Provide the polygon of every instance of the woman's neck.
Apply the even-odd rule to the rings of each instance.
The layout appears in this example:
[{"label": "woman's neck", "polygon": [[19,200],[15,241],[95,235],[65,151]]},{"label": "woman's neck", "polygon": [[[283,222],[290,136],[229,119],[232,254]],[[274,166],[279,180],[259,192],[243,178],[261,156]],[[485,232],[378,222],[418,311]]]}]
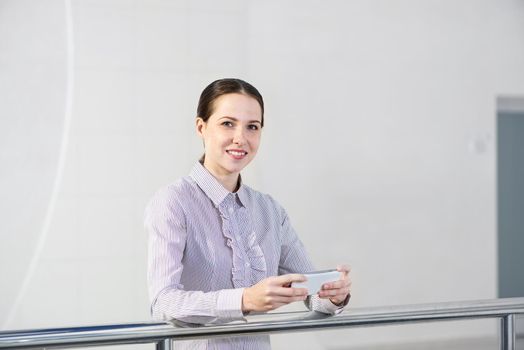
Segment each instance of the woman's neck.
[{"label": "woman's neck", "polygon": [[225,188],[230,192],[237,192],[239,185],[239,173],[227,173],[219,171],[219,169],[215,169],[204,161],[203,165],[217,180]]},{"label": "woman's neck", "polygon": [[218,181],[230,192],[235,192],[238,190],[239,184],[238,182],[239,176],[238,174],[234,175],[221,176],[216,174],[213,174]]}]

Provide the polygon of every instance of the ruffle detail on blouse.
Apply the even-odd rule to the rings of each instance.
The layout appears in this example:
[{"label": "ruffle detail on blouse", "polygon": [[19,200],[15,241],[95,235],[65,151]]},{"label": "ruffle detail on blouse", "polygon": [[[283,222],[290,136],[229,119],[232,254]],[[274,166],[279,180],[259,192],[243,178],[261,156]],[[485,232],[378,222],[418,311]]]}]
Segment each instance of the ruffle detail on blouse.
[{"label": "ruffle detail on blouse", "polygon": [[[267,266],[263,252],[257,241],[255,232],[251,232],[247,240],[247,247],[245,248],[226,230],[222,230],[227,240],[227,244],[232,250],[233,261],[232,272],[232,281],[235,288],[249,287],[260,280],[266,277]],[[242,254],[242,249],[247,249],[246,253],[248,261],[245,261]],[[246,277],[246,269],[251,269],[251,273]],[[249,262],[249,266],[245,265]]]},{"label": "ruffle detail on blouse", "polygon": [[[256,232],[252,231],[248,239],[248,249],[247,254],[250,261],[251,268],[256,271],[264,273],[262,278],[266,278],[265,273],[267,270],[267,268],[264,254],[260,246],[257,242],[257,238],[255,233]],[[257,281],[260,279],[256,278],[255,280]]]}]

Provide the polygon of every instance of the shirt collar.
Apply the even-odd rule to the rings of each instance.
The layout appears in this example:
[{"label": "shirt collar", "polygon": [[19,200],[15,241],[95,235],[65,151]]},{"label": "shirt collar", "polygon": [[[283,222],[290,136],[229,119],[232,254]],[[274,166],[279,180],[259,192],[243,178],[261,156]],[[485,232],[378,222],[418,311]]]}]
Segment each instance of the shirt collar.
[{"label": "shirt collar", "polygon": [[[189,175],[197,184],[212,201],[217,208],[230,193],[235,194],[227,190],[199,161],[194,166]],[[245,187],[243,184],[240,176],[239,178],[240,186],[236,193],[241,205],[245,207],[247,200],[247,196]]]}]

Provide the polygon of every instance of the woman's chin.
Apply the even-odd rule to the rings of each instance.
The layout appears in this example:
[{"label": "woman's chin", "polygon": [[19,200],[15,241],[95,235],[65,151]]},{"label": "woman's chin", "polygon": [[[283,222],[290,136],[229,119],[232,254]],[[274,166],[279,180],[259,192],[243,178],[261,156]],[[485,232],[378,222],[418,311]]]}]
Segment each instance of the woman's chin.
[{"label": "woman's chin", "polygon": [[239,173],[249,164],[250,160],[251,159],[243,159],[239,160],[229,161],[227,165],[226,163],[224,167],[229,173]]}]

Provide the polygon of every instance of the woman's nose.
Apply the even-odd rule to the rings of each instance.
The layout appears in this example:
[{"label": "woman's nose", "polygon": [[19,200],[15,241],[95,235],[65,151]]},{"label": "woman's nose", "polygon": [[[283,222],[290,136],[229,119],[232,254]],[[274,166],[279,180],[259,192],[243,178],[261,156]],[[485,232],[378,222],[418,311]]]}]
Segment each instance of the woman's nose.
[{"label": "woman's nose", "polygon": [[243,145],[245,142],[245,138],[244,131],[241,129],[243,128],[238,128],[235,133],[234,136],[233,143],[239,145]]}]

